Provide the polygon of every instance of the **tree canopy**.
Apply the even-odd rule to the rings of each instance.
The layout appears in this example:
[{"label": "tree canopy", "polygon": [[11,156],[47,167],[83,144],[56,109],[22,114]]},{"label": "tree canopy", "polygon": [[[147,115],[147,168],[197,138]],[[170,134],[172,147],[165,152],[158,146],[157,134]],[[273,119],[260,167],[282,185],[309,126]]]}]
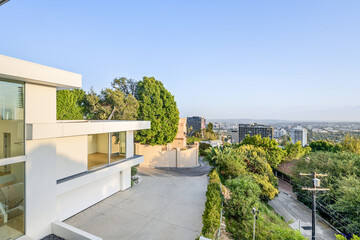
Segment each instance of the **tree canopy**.
[{"label": "tree canopy", "polygon": [[161,145],[171,143],[174,139],[178,131],[179,113],[176,102],[173,95],[165,88],[161,82],[152,77],[144,77],[142,81],[138,82],[135,96],[139,103],[138,116],[138,120],[144,120],[151,121],[151,128],[149,129],[137,131],[136,137],[135,139],[141,143],[153,145]]},{"label": "tree canopy", "polygon": [[84,106],[83,104],[85,96],[85,92],[81,89],[76,89],[72,90],[61,90],[57,91],[57,119],[60,120],[82,120],[84,116]]}]

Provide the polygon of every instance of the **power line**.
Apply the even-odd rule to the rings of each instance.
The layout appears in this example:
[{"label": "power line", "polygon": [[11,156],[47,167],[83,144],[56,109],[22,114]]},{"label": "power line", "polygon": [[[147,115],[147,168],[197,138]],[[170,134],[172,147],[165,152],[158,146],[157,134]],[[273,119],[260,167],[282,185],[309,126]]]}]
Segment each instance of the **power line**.
[{"label": "power line", "polygon": [[316,177],[325,177],[328,175],[326,174],[319,174],[315,172],[311,173],[313,174],[307,173],[300,173],[300,176],[313,176],[313,186],[312,188],[306,187],[300,188],[303,190],[311,191],[312,193],[313,198],[312,199],[313,204],[312,211],[312,240],[316,240],[316,195],[317,191],[324,191],[331,190],[328,188],[320,188],[320,180]]}]

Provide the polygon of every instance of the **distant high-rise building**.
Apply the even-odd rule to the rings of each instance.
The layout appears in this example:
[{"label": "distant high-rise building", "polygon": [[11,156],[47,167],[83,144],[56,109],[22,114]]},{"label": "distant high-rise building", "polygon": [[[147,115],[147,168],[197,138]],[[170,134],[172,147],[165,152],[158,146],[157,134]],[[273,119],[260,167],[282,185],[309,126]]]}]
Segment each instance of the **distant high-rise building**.
[{"label": "distant high-rise building", "polygon": [[187,117],[187,124],[188,128],[191,127],[192,127],[192,130],[190,134],[191,134],[198,131],[202,131],[206,126],[206,119],[204,117],[194,116],[192,117]]},{"label": "distant high-rise building", "polygon": [[274,138],[280,138],[288,133],[285,131],[287,130],[283,129],[277,130],[279,129],[275,130],[274,131]]},{"label": "distant high-rise building", "polygon": [[292,143],[296,143],[296,142],[300,141],[302,146],[305,146],[307,143],[307,129],[304,128],[300,126],[297,127],[291,130],[290,135],[292,142]]},{"label": "distant high-rise building", "polygon": [[274,135],[274,127],[267,125],[262,125],[258,124],[254,123],[256,124],[239,124],[239,142],[242,142],[247,135],[248,135],[251,137],[257,135],[261,135],[261,137],[268,137],[271,139],[273,139]]},{"label": "distant high-rise building", "polygon": [[231,130],[230,129],[229,134],[231,137],[231,143],[239,143],[239,131],[237,130]]}]

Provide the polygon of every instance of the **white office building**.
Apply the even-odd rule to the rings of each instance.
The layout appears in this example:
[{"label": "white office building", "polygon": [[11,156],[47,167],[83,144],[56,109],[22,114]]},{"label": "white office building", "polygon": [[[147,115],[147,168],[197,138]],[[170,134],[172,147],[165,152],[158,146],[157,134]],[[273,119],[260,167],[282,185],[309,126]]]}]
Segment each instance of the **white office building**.
[{"label": "white office building", "polygon": [[274,138],[277,138],[278,139],[287,134],[287,131],[284,129],[278,129],[274,130]]},{"label": "white office building", "polygon": [[[67,226],[61,222],[109,196],[119,191],[125,190],[131,186],[131,167],[143,162],[143,156],[134,156],[134,130],[150,129],[150,121],[56,121],[56,93],[58,88],[65,89],[81,88],[82,82],[82,76],[77,74],[5,56],[0,55],[0,239],[39,239],[56,231],[71,235],[75,228]],[[72,239],[85,239],[78,235]]]},{"label": "white office building", "polygon": [[300,126],[297,127],[292,129],[290,133],[290,138],[291,136],[292,143],[296,143],[296,142],[300,141],[302,145],[303,146],[307,145],[307,129],[304,128]]}]

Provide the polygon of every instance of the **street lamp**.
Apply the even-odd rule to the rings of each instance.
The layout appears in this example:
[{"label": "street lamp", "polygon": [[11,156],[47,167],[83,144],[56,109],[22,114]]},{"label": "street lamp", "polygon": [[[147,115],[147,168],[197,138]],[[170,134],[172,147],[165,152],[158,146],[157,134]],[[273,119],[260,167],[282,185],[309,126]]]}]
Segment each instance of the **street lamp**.
[{"label": "street lamp", "polygon": [[253,240],[255,240],[255,225],[256,227],[257,214],[259,214],[259,212],[255,207],[252,209],[252,213],[254,216],[253,231]]}]

